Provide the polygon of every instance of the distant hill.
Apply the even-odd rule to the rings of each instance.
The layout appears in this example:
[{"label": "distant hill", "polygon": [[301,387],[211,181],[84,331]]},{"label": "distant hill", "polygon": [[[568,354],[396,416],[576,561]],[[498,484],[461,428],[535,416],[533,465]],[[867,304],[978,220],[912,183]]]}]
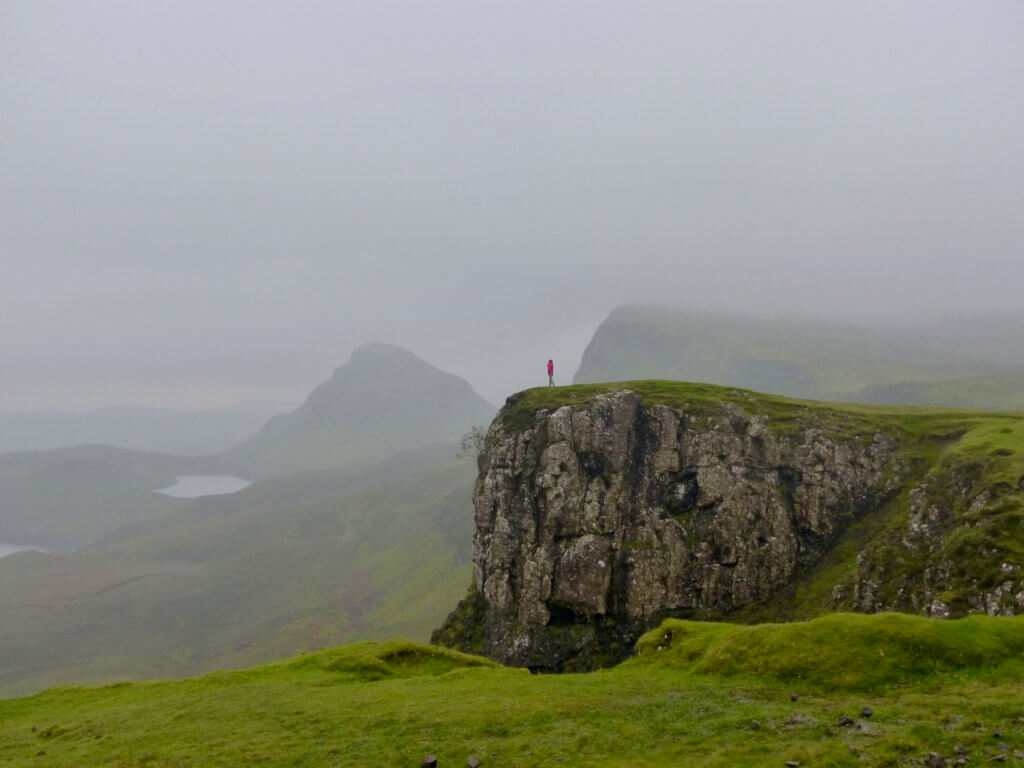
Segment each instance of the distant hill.
[{"label": "distant hill", "polygon": [[48,549],[73,549],[95,540],[125,524],[154,517],[174,510],[181,502],[151,491],[173,484],[177,475],[216,473],[220,467],[216,460],[175,456],[100,446],[75,447],[0,455],[0,541],[41,546]]},{"label": "distant hill", "polygon": [[111,407],[87,411],[46,411],[0,412],[0,453],[43,450],[84,445],[104,445],[126,449],[157,452],[186,456],[210,455],[232,448],[253,435],[272,417],[290,410],[293,406],[285,402],[267,401],[253,401],[215,409],[193,410],[129,407]]},{"label": "distant hill", "polygon": [[222,457],[245,476],[274,476],[297,472],[370,464],[394,453],[439,443],[453,443],[472,426],[489,423],[497,409],[478,395],[464,379],[440,370],[399,346],[373,342],[354,351],[349,362],[338,368],[330,379],[316,388],[298,410],[271,419],[257,435]]},{"label": "distant hill", "polygon": [[865,387],[858,393],[857,400],[864,403],[881,404],[915,404],[957,408],[1024,410],[1024,374],[981,377],[935,382],[903,382]]},{"label": "distant hill", "polygon": [[[656,378],[714,383],[800,398],[859,401],[889,385],[1024,373],[1024,357],[1014,363],[1010,346],[995,361],[978,360],[979,351],[969,343],[970,332],[961,326],[957,339],[942,337],[937,330],[930,338],[922,328],[878,330],[849,325],[805,321],[765,320],[702,312],[632,306],[615,309],[599,327],[584,354],[573,383]],[[992,390],[993,400],[973,403],[976,407],[1009,407],[1009,401]]]},{"label": "distant hill", "polygon": [[0,695],[62,683],[174,676],[251,663],[346,641],[400,635],[424,640],[464,592],[470,579],[471,490],[476,468],[471,462],[452,460],[453,446],[399,455],[368,470],[305,474],[264,481],[234,495],[181,502],[173,514],[125,527],[93,547],[62,556],[23,551],[0,560]]},{"label": "distant hill", "polygon": [[430,446],[443,446],[448,460],[455,454],[454,442],[473,425],[489,423],[496,409],[476,394],[465,380],[435,368],[401,347],[372,343],[355,351],[350,362],[338,368],[331,379],[317,387],[298,410],[271,419],[257,435],[232,451],[201,457],[178,456],[100,446],[89,446],[0,454],[0,542],[41,546],[48,549],[69,550],[100,539],[120,527],[180,509],[183,502],[151,492],[171,485],[178,475],[235,473],[247,479],[370,466],[393,454]]}]

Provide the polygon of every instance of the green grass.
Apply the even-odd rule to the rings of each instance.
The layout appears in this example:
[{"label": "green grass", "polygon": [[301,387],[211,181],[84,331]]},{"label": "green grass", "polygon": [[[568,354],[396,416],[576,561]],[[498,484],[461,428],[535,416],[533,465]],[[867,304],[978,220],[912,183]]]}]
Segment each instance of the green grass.
[{"label": "green grass", "polygon": [[[1024,745],[1024,676],[1020,667],[1021,619],[986,619],[944,623],[909,617],[841,615],[801,625],[753,627],[675,622],[645,636],[638,658],[613,669],[579,675],[538,676],[446,650],[398,641],[325,650],[255,669],[218,673],[183,681],[116,685],[104,688],[57,688],[27,699],[0,700],[0,766],[115,766],[119,768],[178,768],[182,766],[418,766],[423,755],[436,754],[441,766],[463,766],[472,754],[486,766],[778,766],[791,759],[808,766],[917,766],[929,750],[951,757],[957,743],[968,749],[974,766],[987,762],[1003,743],[1018,749]],[[836,725],[841,713],[857,719],[855,728]],[[870,720],[859,715],[863,706],[874,710]],[[864,671],[851,677],[843,667]]]},{"label": "green grass", "polygon": [[1016,678],[1024,677],[1024,616],[1005,618],[978,615],[959,620],[942,622],[903,614],[890,613],[873,615],[833,614],[805,622],[744,626],[671,620],[640,638],[637,662],[676,666],[709,674],[731,676],[753,675],[790,684],[805,684],[819,688],[848,691],[882,691],[934,678],[953,679],[1010,674]]}]

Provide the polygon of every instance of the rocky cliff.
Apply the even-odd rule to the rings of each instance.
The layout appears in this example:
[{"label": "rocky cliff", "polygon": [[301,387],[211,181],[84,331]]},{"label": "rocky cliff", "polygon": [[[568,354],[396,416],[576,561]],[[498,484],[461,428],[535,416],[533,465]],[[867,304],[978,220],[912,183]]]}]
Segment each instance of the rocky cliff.
[{"label": "rocky cliff", "polygon": [[[856,521],[867,518],[881,524],[877,539],[898,550],[916,529],[918,540],[942,526],[937,547],[957,524],[949,505],[937,507],[929,490],[943,474],[930,473],[929,456],[963,434],[928,435],[886,412],[799,403],[718,388],[681,385],[669,395],[641,383],[619,389],[575,387],[559,396],[529,393],[511,398],[488,432],[475,493],[474,589],[433,638],[511,664],[546,670],[585,669],[624,658],[639,635],[668,616],[720,616],[779,600],[794,584],[817,577],[823,556],[835,559],[834,547]],[[912,566],[897,552],[904,589],[883,589],[885,569],[898,566],[873,556],[868,545],[858,560],[824,576],[831,603],[820,608],[932,610],[935,590],[948,589],[955,575],[935,568],[927,584],[928,557]],[[911,543],[927,554],[933,543]],[[938,615],[950,612],[940,599]]]}]

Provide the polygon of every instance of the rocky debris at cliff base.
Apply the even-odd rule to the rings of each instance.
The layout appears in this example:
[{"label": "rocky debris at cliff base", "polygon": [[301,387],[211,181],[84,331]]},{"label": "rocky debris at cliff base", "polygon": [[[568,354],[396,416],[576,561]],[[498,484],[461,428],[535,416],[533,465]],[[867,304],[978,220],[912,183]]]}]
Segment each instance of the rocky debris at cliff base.
[{"label": "rocky debris at cliff base", "polygon": [[421,768],[437,768],[438,764],[437,756],[429,755],[423,758],[421,762]]}]

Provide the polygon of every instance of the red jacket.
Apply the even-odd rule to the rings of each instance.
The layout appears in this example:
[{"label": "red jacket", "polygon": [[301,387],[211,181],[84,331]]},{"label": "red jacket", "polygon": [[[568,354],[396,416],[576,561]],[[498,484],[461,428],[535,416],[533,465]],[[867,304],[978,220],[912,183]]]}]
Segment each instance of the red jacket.
[{"label": "red jacket", "polygon": [[549,360],[547,364],[547,372],[549,376],[552,376],[554,372],[554,365],[553,361]]}]

